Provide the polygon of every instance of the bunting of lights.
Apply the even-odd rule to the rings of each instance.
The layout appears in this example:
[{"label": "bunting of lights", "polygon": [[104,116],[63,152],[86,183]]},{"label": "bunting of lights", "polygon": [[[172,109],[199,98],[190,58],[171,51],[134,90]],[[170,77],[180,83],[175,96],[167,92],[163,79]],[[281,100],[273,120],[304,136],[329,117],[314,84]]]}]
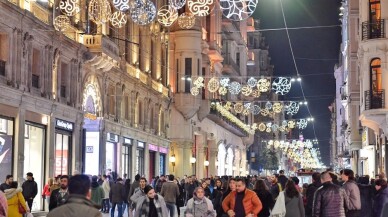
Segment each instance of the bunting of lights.
[{"label": "bunting of lights", "polygon": [[218,103],[215,103],[214,107],[223,117],[227,118],[227,119],[235,124],[246,132],[253,135],[255,131],[252,128],[251,130],[251,126],[246,124],[243,122],[238,118],[230,112],[227,110],[221,105],[217,102]]},{"label": "bunting of lights", "polygon": [[254,12],[256,8],[258,1],[259,0],[234,0],[232,1],[228,0],[220,0],[220,7],[225,17],[231,20],[237,21],[241,21],[246,19],[250,17]]},{"label": "bunting of lights", "polygon": [[[284,112],[290,115],[296,115],[299,110],[299,105],[305,102],[285,101],[233,101],[235,102],[228,101],[225,102],[221,103],[227,111],[232,111],[232,108],[235,113],[243,113],[244,115],[248,115],[252,114],[253,115],[272,116],[276,114],[279,114]],[[195,86],[195,87],[191,88],[197,90],[199,95],[199,88]],[[304,126],[303,121],[299,125]],[[292,114],[288,111],[292,110]]]},{"label": "bunting of lights", "polygon": [[[195,78],[188,78],[184,77],[181,79],[185,80],[185,79],[194,81],[192,84],[192,88],[196,88],[198,89],[205,88],[211,93],[215,93],[217,92],[221,95],[226,95],[228,92],[232,95],[236,95],[240,94],[246,96],[251,96],[257,98],[263,93],[270,92],[271,90],[275,93],[279,95],[286,95],[291,89],[292,78],[286,77],[262,77],[254,78],[256,77],[251,77],[245,81],[244,79],[242,82],[242,78],[237,78],[241,81],[232,80],[228,77],[210,77],[206,85],[203,82],[205,81],[204,77],[200,76]],[[290,113],[294,113],[296,108],[292,105]],[[202,83],[197,82],[199,79]]]}]

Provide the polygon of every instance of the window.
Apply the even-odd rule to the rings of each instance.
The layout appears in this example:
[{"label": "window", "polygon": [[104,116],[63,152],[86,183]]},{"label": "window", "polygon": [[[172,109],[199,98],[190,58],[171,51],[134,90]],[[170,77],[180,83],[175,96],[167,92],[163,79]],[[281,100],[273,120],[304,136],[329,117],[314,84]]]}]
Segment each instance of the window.
[{"label": "window", "polygon": [[33,50],[32,57],[32,79],[31,83],[32,87],[39,88],[40,88],[40,73],[41,59],[41,55],[39,50],[34,48]]},{"label": "window", "polygon": [[369,14],[369,21],[372,23],[376,22],[377,20],[381,19],[381,5],[380,0],[369,0],[369,5],[370,9]]},{"label": "window", "polygon": [[180,92],[179,89],[179,83],[181,80],[179,73],[179,59],[176,59],[176,71],[177,75],[176,80],[176,92]]},{"label": "window", "polygon": [[192,58],[185,58],[185,93],[190,93],[191,83],[190,79],[192,75]]},{"label": "window", "polygon": [[6,74],[5,69],[6,63],[8,59],[8,36],[4,34],[0,34],[0,74],[1,76],[5,76]]},{"label": "window", "polygon": [[240,54],[238,51],[236,54],[236,63],[239,67],[240,65]]},{"label": "window", "polygon": [[[138,148],[136,150],[136,164],[135,173],[138,174],[142,174],[140,175],[144,174],[144,149]],[[143,142],[137,142],[140,143],[143,145],[144,148],[145,144]]]},{"label": "window", "polygon": [[[122,165],[121,170],[122,168],[121,175],[123,176],[125,174],[131,174],[131,167],[130,167],[132,155],[132,148],[131,144],[124,143],[122,147]],[[131,141],[130,139],[126,139],[126,140]]]},{"label": "window", "polygon": [[143,124],[143,117],[144,119],[143,115],[143,111],[144,113],[143,108],[142,102],[140,99],[138,102],[138,112],[137,110],[138,114],[138,124],[144,125]]},{"label": "window", "polygon": [[378,58],[374,58],[376,59],[372,59],[370,69],[370,81],[371,81],[370,85],[372,86],[369,88],[375,92],[378,91],[382,89],[382,81],[381,64],[381,60]]},{"label": "window", "polygon": [[125,111],[125,119],[128,120],[130,119],[130,104],[129,100],[130,102],[129,96],[126,96],[125,99],[125,109],[124,107]]}]

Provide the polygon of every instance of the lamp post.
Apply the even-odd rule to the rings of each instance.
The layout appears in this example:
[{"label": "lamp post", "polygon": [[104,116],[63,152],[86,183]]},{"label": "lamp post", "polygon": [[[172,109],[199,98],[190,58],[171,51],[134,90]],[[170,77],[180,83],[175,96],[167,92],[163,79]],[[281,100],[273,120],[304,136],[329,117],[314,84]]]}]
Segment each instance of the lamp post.
[{"label": "lamp post", "polygon": [[172,154],[169,159],[169,160],[172,164],[173,170],[174,173],[174,169],[176,160],[175,154]]}]

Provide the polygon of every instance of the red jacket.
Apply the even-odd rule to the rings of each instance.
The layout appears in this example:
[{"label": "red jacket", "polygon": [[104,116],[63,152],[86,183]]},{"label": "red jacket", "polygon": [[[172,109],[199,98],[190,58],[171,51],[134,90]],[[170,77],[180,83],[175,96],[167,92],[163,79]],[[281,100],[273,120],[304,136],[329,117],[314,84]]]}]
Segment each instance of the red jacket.
[{"label": "red jacket", "polygon": [[[245,212],[246,215],[250,214],[254,214],[255,217],[257,217],[257,216],[262,209],[262,204],[260,200],[255,192],[248,189],[246,189],[245,192],[243,200],[243,204]],[[235,205],[236,191],[232,191],[234,192],[229,193],[227,197],[223,200],[222,205],[223,210],[226,212],[230,210],[234,210]]]}]

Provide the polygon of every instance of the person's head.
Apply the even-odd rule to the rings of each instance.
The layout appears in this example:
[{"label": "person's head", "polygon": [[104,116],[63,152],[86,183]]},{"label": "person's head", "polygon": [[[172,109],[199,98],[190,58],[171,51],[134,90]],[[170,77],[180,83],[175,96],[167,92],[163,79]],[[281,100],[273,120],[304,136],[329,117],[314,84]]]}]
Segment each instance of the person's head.
[{"label": "person's head", "polygon": [[175,176],[172,174],[171,173],[168,177],[169,181],[174,181],[175,180]]},{"label": "person's head", "polygon": [[235,191],[236,189],[236,180],[234,178],[230,178],[228,182],[228,186],[231,191]]},{"label": "person's head", "polygon": [[165,175],[161,175],[160,178],[160,180],[164,181],[165,179]]},{"label": "person's head", "polygon": [[300,180],[299,179],[298,177],[292,177],[291,180],[296,184],[294,185],[299,185]]},{"label": "person's head", "polygon": [[205,181],[206,182],[209,187],[211,183],[211,179],[210,178],[206,178]]},{"label": "person's head", "polygon": [[49,186],[53,185],[54,181],[53,178],[49,178],[47,182],[47,183]]},{"label": "person's head", "polygon": [[295,185],[294,181],[290,179],[291,180],[288,180],[285,186],[285,193],[289,198],[298,197],[299,193]]},{"label": "person's head", "polygon": [[193,197],[194,195],[195,199],[199,199],[200,200],[204,198],[205,194],[205,192],[203,188],[202,187],[199,187],[195,188],[195,189],[193,193]]},{"label": "person's head", "polygon": [[280,170],[279,173],[279,175],[284,175],[284,170]]},{"label": "person's head", "polygon": [[124,184],[123,183],[123,179],[121,178],[117,178],[116,183]]},{"label": "person's head", "polygon": [[255,184],[254,186],[254,190],[259,191],[261,191],[268,190],[268,186],[265,184],[264,180],[260,179],[258,179]]},{"label": "person's head", "polygon": [[223,184],[221,179],[217,179],[215,183],[215,186],[220,189],[221,189]]},{"label": "person's head", "polygon": [[10,181],[10,185],[9,183],[10,188],[16,188],[14,189],[18,188],[18,182],[16,181],[12,181],[11,183]]},{"label": "person's head", "polygon": [[270,180],[272,184],[278,183],[277,182],[278,180],[275,174],[273,174],[272,176],[271,174]]},{"label": "person's head", "polygon": [[142,177],[141,177],[139,182],[140,184],[140,188],[143,189],[146,187],[146,182],[147,184],[146,178]]},{"label": "person's head", "polygon": [[246,190],[246,183],[244,179],[240,178],[236,180],[236,191],[238,192],[242,192]]},{"label": "person's head", "polygon": [[[90,192],[89,190],[91,185],[90,178],[86,175],[79,174],[71,177],[69,180],[68,188],[69,194],[73,194],[85,196],[89,196]],[[61,182],[62,180],[62,179],[63,175],[61,178]]]},{"label": "person's head", "polygon": [[147,196],[147,197],[152,199],[155,198],[155,191],[152,186],[148,185],[144,187],[144,192]]},{"label": "person's head", "polygon": [[69,180],[69,176],[65,175],[62,175],[60,179],[60,185],[61,189],[66,189],[68,188]]},{"label": "person's head", "polygon": [[141,174],[137,174],[136,176],[135,174],[135,181],[140,181],[141,176],[139,175]]},{"label": "person's head", "polygon": [[332,181],[332,176],[331,178],[330,172],[325,172],[321,173],[321,183],[330,182]]},{"label": "person's head", "polygon": [[375,175],[375,180],[378,180],[380,178],[379,175]]},{"label": "person's head", "polygon": [[320,173],[316,172],[315,171],[312,175],[312,182],[315,183],[320,181]]},{"label": "person's head", "polygon": [[382,189],[385,189],[387,186],[387,181],[383,179],[379,179],[375,181],[375,189],[378,191]]},{"label": "person's head", "polygon": [[351,180],[355,180],[354,173],[351,169],[344,169],[341,174],[341,179],[346,182],[347,181]]},{"label": "person's head", "polygon": [[13,182],[13,175],[7,175],[6,178],[5,183],[9,185]]},{"label": "person's head", "polygon": [[97,176],[92,176],[92,182],[97,182],[98,178]]},{"label": "person's head", "polygon": [[127,178],[127,174],[125,173],[123,176],[124,180],[125,179]]},{"label": "person's head", "polygon": [[108,177],[104,174],[102,177],[102,180],[106,180],[107,178]]},{"label": "person's head", "polygon": [[208,186],[207,182],[204,181],[201,183],[201,187],[204,189],[206,189]]},{"label": "person's head", "polygon": [[27,180],[33,180],[33,173],[29,172],[25,175],[27,176]]}]

